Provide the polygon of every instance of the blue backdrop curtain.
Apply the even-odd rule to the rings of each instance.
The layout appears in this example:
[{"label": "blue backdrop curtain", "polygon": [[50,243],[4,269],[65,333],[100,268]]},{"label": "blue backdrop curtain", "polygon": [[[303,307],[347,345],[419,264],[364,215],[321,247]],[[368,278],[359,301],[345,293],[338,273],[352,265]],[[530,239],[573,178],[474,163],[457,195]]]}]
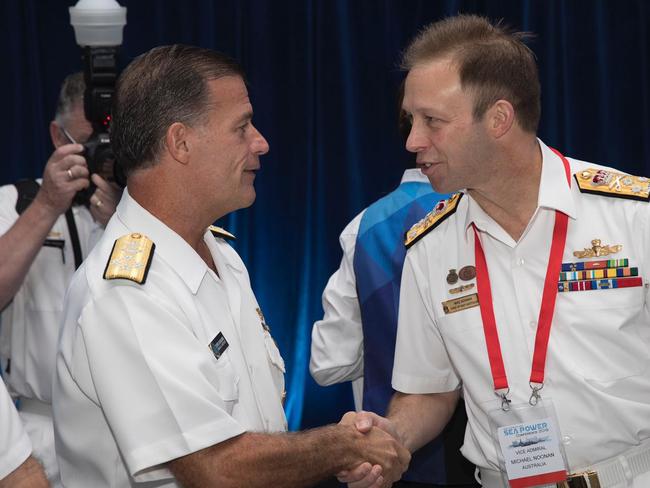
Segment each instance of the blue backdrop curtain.
[{"label": "blue backdrop curtain", "polygon": [[[286,409],[292,429],[336,421],[352,403],[348,385],[322,389],[309,378],[308,367],[311,324],[322,315],[320,295],[329,275],[337,268],[340,257],[337,236],[347,222],[365,206],[394,188],[408,159],[395,126],[395,90],[403,75],[396,67],[400,52],[422,25],[458,12],[482,14],[539,34],[530,44],[538,58],[543,88],[541,138],[571,156],[618,167],[636,174],[650,174],[650,55],[650,6],[645,0],[502,0],[498,1],[336,0],[221,0],[121,0],[128,12],[120,63],[124,64],[155,45],[183,42],[218,49],[240,59],[248,74],[256,124],[269,141],[271,150],[263,159],[257,182],[258,199],[252,208],[237,212],[220,223],[238,236],[235,246],[247,264],[256,293],[288,365]],[[66,8],[75,1],[31,0],[2,0],[0,34],[3,50],[1,86],[3,113],[0,140],[3,156],[0,181],[3,185],[21,177],[38,176],[51,151],[47,130],[62,77],[82,67]]]}]

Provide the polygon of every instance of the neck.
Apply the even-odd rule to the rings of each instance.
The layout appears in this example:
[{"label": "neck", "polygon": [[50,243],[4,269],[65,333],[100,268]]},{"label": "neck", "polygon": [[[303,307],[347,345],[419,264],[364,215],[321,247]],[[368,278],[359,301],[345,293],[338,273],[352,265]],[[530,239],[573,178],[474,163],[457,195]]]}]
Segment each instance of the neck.
[{"label": "neck", "polygon": [[491,178],[484,186],[468,189],[468,192],[484,211],[502,227],[515,241],[519,240],[536,210],[541,177],[542,159],[541,149],[535,138],[532,143],[521,145],[501,154],[499,161],[492,165],[495,170]]},{"label": "neck", "polygon": [[182,185],[178,184],[179,179],[173,176],[169,176],[163,171],[157,171],[156,167],[142,170],[130,176],[128,183],[128,191],[133,199],[187,242],[199,255],[205,259],[205,249],[203,241],[203,237],[207,228],[213,221],[208,216],[202,215],[201,211],[191,204],[193,199],[188,197],[183,191]]}]

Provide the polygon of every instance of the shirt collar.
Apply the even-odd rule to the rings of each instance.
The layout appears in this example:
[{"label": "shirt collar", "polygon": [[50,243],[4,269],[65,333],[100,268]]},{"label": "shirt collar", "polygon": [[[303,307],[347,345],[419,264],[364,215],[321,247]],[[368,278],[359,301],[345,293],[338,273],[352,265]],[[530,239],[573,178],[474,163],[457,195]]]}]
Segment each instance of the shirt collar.
[{"label": "shirt collar", "polygon": [[174,269],[191,291],[195,295],[204,276],[208,269],[207,265],[190,245],[175,232],[145,209],[128,193],[126,188],[116,210],[117,217],[129,231],[143,234],[153,241],[155,245],[155,253]]},{"label": "shirt collar", "polygon": [[[561,158],[539,139],[537,139],[542,155],[542,165],[538,198],[537,208],[544,208],[559,211],[574,219],[576,218],[576,208],[574,198],[567,182],[565,169]],[[465,189],[461,191],[467,195],[467,210],[465,216],[465,230],[474,222],[481,229],[486,228],[486,222],[489,217],[483,210],[471,197]],[[576,184],[572,179],[571,185]]]},{"label": "shirt collar", "polygon": [[[557,210],[568,215],[571,219],[576,219],[576,206],[573,194],[568,184],[564,165],[561,158],[551,149],[540,140],[538,138],[538,142],[543,155],[542,172],[540,182],[540,188],[538,196],[538,207],[540,207]],[[571,186],[576,185],[575,181],[571,178]],[[569,175],[572,176],[572,171],[569,167]]]},{"label": "shirt collar", "polygon": [[429,179],[423,174],[419,168],[413,168],[411,169],[407,169],[404,173],[401,180],[400,184],[410,182],[429,183]]}]

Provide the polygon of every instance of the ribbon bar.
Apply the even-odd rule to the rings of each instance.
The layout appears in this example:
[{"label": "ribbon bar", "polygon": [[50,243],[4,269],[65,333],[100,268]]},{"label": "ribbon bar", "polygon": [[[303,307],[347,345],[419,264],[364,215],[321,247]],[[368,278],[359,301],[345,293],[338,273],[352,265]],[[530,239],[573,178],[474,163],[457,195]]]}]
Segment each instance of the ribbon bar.
[{"label": "ribbon bar", "polygon": [[568,263],[562,263],[561,272],[577,271],[596,269],[627,267],[629,264],[629,258],[624,258],[622,259],[601,260],[593,261],[588,261]]},{"label": "ribbon bar", "polygon": [[614,268],[596,269],[580,271],[575,271],[561,272],[560,274],[559,281],[566,281],[589,280],[609,278],[614,278],[638,276],[639,275],[637,267],[624,267],[622,268]]},{"label": "ribbon bar", "polygon": [[635,287],[644,285],[641,277],[629,277],[627,278],[619,278],[596,280],[564,281],[558,282],[558,291],[561,292],[582,291],[606,289],[619,288]]}]

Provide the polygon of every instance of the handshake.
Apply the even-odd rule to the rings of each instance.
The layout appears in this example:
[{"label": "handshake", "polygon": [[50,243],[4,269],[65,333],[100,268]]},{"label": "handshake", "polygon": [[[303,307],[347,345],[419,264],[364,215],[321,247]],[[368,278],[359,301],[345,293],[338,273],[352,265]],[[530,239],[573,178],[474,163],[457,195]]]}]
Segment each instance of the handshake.
[{"label": "handshake", "polygon": [[350,460],[349,464],[350,468],[337,473],[337,477],[340,482],[348,483],[349,488],[379,488],[390,487],[394,482],[398,481],[406,470],[411,458],[410,453],[404,446],[393,423],[389,420],[370,412],[360,411],[362,412],[349,412],[344,415],[339,423],[340,426],[349,426],[354,429],[353,435],[356,441],[355,458]]}]

